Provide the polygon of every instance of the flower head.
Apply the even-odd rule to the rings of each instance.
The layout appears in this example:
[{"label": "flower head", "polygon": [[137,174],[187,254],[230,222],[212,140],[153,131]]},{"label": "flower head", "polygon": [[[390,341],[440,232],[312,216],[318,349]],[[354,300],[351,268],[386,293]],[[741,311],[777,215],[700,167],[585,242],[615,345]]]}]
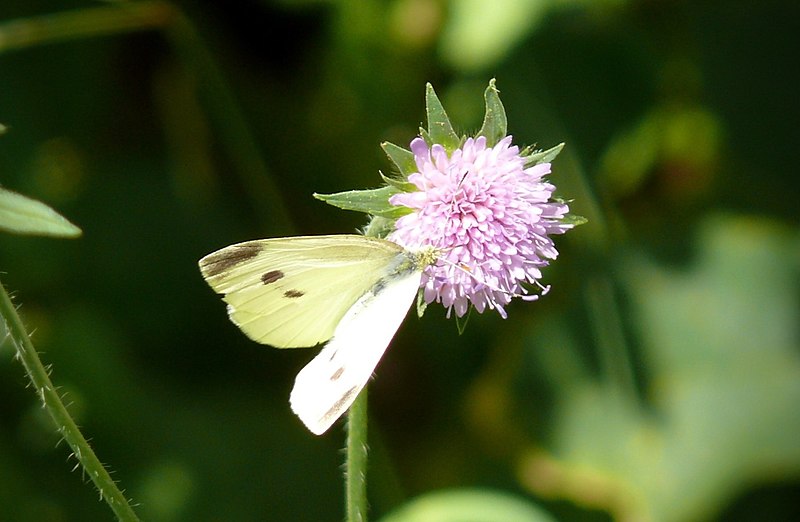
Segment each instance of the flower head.
[{"label": "flower head", "polygon": [[407,248],[433,246],[442,250],[442,262],[428,268],[423,279],[425,302],[439,302],[462,317],[472,304],[479,312],[495,308],[505,318],[505,307],[516,295],[532,301],[539,296],[530,294],[524,283],[536,284],[544,293],[548,288],[540,285],[541,269],[559,255],[550,235],[563,233],[575,225],[561,221],[569,211],[566,203],[552,201],[554,186],[543,179],[550,171],[550,163],[541,163],[526,168],[524,159],[510,136],[503,137],[494,147],[488,147],[484,136],[468,139],[448,156],[442,145],[429,146],[421,137],[412,141],[411,146],[417,169],[407,179],[419,190],[395,194],[389,203],[410,208],[412,212],[399,218],[389,239]]},{"label": "flower head", "polygon": [[333,205],[374,215],[366,233],[382,236],[408,249],[418,251],[433,247],[439,254],[438,262],[426,268],[422,280],[423,296],[426,303],[439,302],[460,318],[473,307],[479,312],[493,308],[506,318],[505,306],[515,297],[533,301],[550,288],[540,283],[543,268],[559,255],[551,236],[563,233],[586,220],[570,214],[566,203],[553,198],[555,187],[544,179],[563,144],[544,151],[519,150],[507,133],[506,115],[493,79],[485,92],[486,111],[483,124],[476,137],[462,138],[456,134],[432,86],[426,87],[426,109],[429,124],[410,145],[410,151],[389,143],[383,144],[383,148],[401,174],[400,178],[383,177],[389,185],[376,189],[315,196]]}]

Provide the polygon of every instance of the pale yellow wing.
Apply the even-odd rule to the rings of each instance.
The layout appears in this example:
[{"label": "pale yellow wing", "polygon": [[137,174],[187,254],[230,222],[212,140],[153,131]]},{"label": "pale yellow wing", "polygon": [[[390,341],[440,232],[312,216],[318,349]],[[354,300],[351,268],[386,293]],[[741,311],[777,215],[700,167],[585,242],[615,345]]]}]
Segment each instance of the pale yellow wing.
[{"label": "pale yellow wing", "polygon": [[356,235],[331,235],[327,236],[306,236],[249,241],[229,246],[206,256],[199,261],[201,273],[211,287],[224,296],[231,320],[255,341],[281,348],[312,346],[330,339],[338,323],[353,304],[382,278],[393,273],[405,258],[402,247],[385,240]]}]

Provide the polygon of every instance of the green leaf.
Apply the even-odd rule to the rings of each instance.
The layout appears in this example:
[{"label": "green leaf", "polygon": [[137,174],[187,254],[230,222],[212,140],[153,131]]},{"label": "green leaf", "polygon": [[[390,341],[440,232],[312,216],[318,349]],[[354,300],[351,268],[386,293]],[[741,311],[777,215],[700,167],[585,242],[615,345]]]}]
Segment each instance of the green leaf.
[{"label": "green leaf", "polygon": [[385,182],[403,192],[412,192],[418,190],[415,185],[407,181],[408,176],[412,173],[417,172],[417,168],[413,153],[408,150],[389,142],[385,142],[380,145],[384,151],[392,162],[398,169],[402,178],[387,176],[382,173],[379,173]]},{"label": "green leaf", "polygon": [[525,151],[521,154],[525,161],[524,167],[528,168],[543,163],[548,163],[553,161],[565,146],[566,144],[562,143],[544,151],[538,151],[528,154]]},{"label": "green leaf", "polygon": [[23,235],[34,235],[71,238],[80,236],[83,231],[50,207],[38,201],[0,187],[0,230]]},{"label": "green leaf", "polygon": [[315,193],[314,197],[336,207],[347,210],[362,212],[373,215],[390,218],[396,218],[411,212],[407,207],[391,205],[388,200],[390,196],[399,193],[398,189],[393,186],[386,186],[381,188],[373,189],[348,191],[331,194],[319,194]]},{"label": "green leaf", "polygon": [[426,109],[428,124],[428,132],[433,143],[437,143],[443,146],[449,154],[460,145],[460,138],[455,132],[445,111],[432,85],[429,82],[426,86]]},{"label": "green leaf", "polygon": [[419,318],[423,317],[424,313],[427,308],[428,304],[424,299],[424,291],[422,288],[418,291],[416,305],[417,310],[417,314]]},{"label": "green leaf", "polygon": [[418,171],[414,155],[411,151],[389,142],[385,142],[380,145],[389,158],[396,166],[402,176],[407,178],[410,174]]},{"label": "green leaf", "polygon": [[381,522],[426,522],[430,521],[445,522],[555,522],[554,518],[533,503],[524,498],[504,492],[476,488],[474,489],[459,489],[438,491],[421,496],[402,506],[382,519]]},{"label": "green leaf", "polygon": [[529,38],[537,33],[549,13],[554,11],[561,2],[547,1],[517,0],[473,1],[463,0],[447,3],[447,14],[437,44],[440,59],[462,77],[479,74],[483,71],[495,68],[505,60]]},{"label": "green leaf", "polygon": [[499,97],[499,92],[495,86],[495,79],[491,79],[484,95],[485,101],[485,115],[482,127],[478,133],[478,136],[485,136],[487,141],[487,146],[491,148],[507,135],[507,119],[504,107]]},{"label": "green leaf", "polygon": [[5,134],[8,130],[8,127],[0,123],[0,135],[1,135]]},{"label": "green leaf", "polygon": [[[700,220],[690,241],[697,246],[690,262],[680,268],[655,262],[645,247],[638,252],[632,249],[616,259],[616,274],[624,286],[626,323],[618,322],[612,285],[589,285],[588,308],[597,325],[593,328],[604,357],[619,358],[619,350],[628,350],[617,330],[624,324],[636,325],[638,361],[647,361],[648,377],[640,395],[629,394],[613,372],[599,378],[535,347],[574,343],[572,322],[548,321],[549,327],[532,332],[526,346],[538,358],[533,364],[555,384],[556,407],[552,413],[550,453],[537,446],[517,469],[524,486],[537,493],[578,502],[587,500],[585,484],[590,483],[605,495],[595,507],[609,511],[614,520],[654,520],[668,522],[720,519],[719,514],[740,491],[790,480],[800,475],[800,355],[797,349],[797,232],[764,219],[720,215]],[[631,364],[623,354],[614,364]],[[531,407],[529,414],[535,417],[540,412]],[[619,497],[632,500],[620,505]]]}]

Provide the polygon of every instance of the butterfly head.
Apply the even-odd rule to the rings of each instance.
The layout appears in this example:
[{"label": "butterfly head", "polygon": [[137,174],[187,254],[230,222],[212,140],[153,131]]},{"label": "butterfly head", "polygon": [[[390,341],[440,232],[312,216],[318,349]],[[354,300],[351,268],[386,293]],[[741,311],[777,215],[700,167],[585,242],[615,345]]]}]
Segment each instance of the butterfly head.
[{"label": "butterfly head", "polygon": [[425,246],[418,249],[410,250],[406,250],[406,256],[409,267],[409,269],[416,271],[422,271],[431,266],[436,264],[442,257],[443,249],[431,246]]}]

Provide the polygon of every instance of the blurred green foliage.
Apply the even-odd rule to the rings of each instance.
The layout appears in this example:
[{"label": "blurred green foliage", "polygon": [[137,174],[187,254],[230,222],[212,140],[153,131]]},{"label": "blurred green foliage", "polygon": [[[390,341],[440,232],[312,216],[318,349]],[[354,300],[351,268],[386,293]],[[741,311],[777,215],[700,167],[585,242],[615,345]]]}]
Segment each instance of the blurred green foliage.
[{"label": "blurred green foliage", "polygon": [[[310,195],[379,186],[378,170],[389,168],[379,143],[409,144],[424,116],[424,84],[433,82],[459,132],[480,128],[486,81],[496,76],[515,142],[547,148],[566,141],[551,178],[589,223],[558,241],[561,257],[545,274],[553,289],[542,301],[511,305],[508,319],[474,315],[464,336],[432,306],[421,322],[410,316],[379,367],[372,387],[370,497],[375,520],[455,520],[466,505],[477,520],[658,521],[755,521],[800,519],[800,394],[798,178],[795,174],[800,82],[795,55],[800,9],[795,1],[446,1],[74,2],[5,0],[0,8],[0,185],[56,208],[84,231],[76,241],[0,235],[0,271],[74,415],[145,521],[341,520],[341,429],[313,438],[290,412],[287,399],[295,372],[313,355],[307,350],[275,351],[249,342],[227,319],[222,305],[201,279],[195,264],[202,255],[236,241],[280,235],[349,232],[363,224],[360,215],[335,210]],[[6,341],[0,351],[0,521],[112,520],[112,514],[73,465]]]},{"label": "blurred green foliage", "polygon": [[0,230],[7,232],[25,235],[34,235],[58,237],[77,237],[81,235],[81,230],[51,208],[40,202],[0,187]]}]

